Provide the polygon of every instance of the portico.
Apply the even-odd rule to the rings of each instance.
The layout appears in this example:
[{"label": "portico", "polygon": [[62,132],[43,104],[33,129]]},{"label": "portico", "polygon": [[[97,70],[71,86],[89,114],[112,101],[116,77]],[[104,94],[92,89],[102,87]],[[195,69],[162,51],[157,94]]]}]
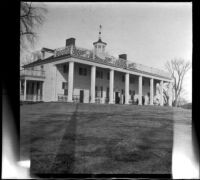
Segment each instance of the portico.
[{"label": "portico", "polygon": [[[163,83],[166,82],[171,83],[170,81],[159,78],[154,78],[148,75],[136,73],[125,70],[120,71],[119,69],[107,67],[104,68],[100,65],[92,63],[91,64],[87,63],[88,71],[88,77],[90,80],[90,87],[88,87],[89,91],[90,98],[89,103],[96,103],[97,94],[99,93],[95,92],[102,86],[103,91],[109,90],[108,103],[111,104],[117,103],[115,96],[116,96],[115,92],[119,92],[120,96],[120,103],[125,104],[131,104],[131,94],[130,92],[134,91],[134,94],[138,94],[138,105],[153,105],[154,103],[155,85],[154,81],[160,82],[160,91],[161,89],[160,100],[161,100],[160,105],[162,106],[164,105],[163,98]],[[74,86],[74,66],[82,64],[76,60],[71,59],[68,63],[69,67],[68,76],[68,95],[67,102],[73,102],[73,98]],[[102,74],[103,77],[98,80],[100,68],[104,70]],[[136,78],[134,83],[130,85],[131,81],[130,77]],[[171,95],[168,103],[171,107]],[[147,96],[147,100],[143,97]],[[119,85],[119,81],[122,83]],[[102,82],[100,84],[100,79]],[[97,85],[101,85],[100,87]],[[145,99],[144,101],[143,103],[143,99]]]},{"label": "portico", "polygon": [[43,81],[35,81],[27,79],[22,79],[24,80],[20,80],[20,100],[25,101],[35,101],[33,102],[39,101],[43,101]]},{"label": "portico", "polygon": [[20,73],[20,100],[23,101],[43,101],[43,85],[45,77],[45,74],[43,70],[35,70],[29,69],[31,70],[22,70]]},{"label": "portico", "polygon": [[[42,59],[37,60],[37,61],[24,66],[25,75],[21,74],[20,88],[23,89],[23,95],[21,99],[24,100],[30,99],[30,94],[32,100],[36,101],[41,98],[35,98],[39,95],[42,96],[43,101],[63,101],[73,103],[79,102],[82,103],[92,103],[125,104],[152,105],[157,104],[161,106],[166,105],[163,98],[163,92],[167,90],[162,87],[167,83],[170,83],[168,90],[169,97],[168,98],[168,104],[172,106],[172,87],[171,83],[172,81],[168,73],[162,71],[154,68],[146,66],[127,60],[127,54],[120,54],[118,58],[109,55],[105,50],[107,43],[103,42],[101,38],[101,26],[100,28],[98,41],[93,43],[93,50],[77,47],[74,38],[70,38],[66,40],[65,47],[59,48],[53,50],[46,48],[42,48]],[[45,58],[45,50],[52,54]]]}]

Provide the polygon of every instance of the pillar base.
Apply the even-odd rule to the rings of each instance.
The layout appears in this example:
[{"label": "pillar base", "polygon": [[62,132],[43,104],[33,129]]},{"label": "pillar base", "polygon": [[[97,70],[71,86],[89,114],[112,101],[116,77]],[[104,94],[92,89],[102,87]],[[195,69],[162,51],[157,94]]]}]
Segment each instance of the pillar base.
[{"label": "pillar base", "polygon": [[107,104],[114,104],[114,102],[110,102]]}]

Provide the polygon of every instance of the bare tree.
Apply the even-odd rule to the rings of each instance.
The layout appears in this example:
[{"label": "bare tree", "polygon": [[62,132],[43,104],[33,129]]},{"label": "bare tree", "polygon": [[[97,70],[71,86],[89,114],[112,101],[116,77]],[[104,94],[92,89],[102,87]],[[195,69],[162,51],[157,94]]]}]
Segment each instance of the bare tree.
[{"label": "bare tree", "polygon": [[169,91],[168,93],[169,89],[169,83],[165,83],[164,85],[163,83],[163,96],[164,104],[167,104],[169,100]]},{"label": "bare tree", "polygon": [[43,7],[39,7],[33,6],[34,5],[30,2],[21,2],[20,19],[20,50],[24,50],[27,49],[27,45],[29,45],[33,46],[35,42],[38,37],[36,31],[36,29],[42,25],[44,23],[45,17],[44,15],[47,11],[48,10]]},{"label": "bare tree", "polygon": [[31,63],[39,59],[41,59],[42,55],[40,50],[32,52],[29,52],[22,57],[23,58],[21,62],[21,66],[23,66],[27,64]]},{"label": "bare tree", "polygon": [[173,86],[174,91],[175,93],[174,102],[174,106],[177,106],[178,104],[178,100],[182,91],[183,91],[183,86],[182,88],[184,77],[187,72],[191,67],[191,63],[190,62],[186,62],[182,59],[172,59],[174,60],[168,61],[166,62],[165,66],[169,72],[174,81]]}]

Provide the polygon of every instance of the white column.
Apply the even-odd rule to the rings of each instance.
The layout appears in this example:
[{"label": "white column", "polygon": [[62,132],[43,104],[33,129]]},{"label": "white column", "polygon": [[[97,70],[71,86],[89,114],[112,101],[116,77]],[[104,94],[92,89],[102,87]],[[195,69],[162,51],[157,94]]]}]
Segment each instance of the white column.
[{"label": "white column", "polygon": [[160,106],[163,106],[163,81],[160,81]]},{"label": "white column", "polygon": [[29,101],[31,100],[31,96],[33,84],[32,81],[29,81],[29,84],[27,84],[27,88],[28,86],[27,91],[26,100],[30,100]]},{"label": "white column", "polygon": [[110,90],[109,95],[109,104],[113,104],[113,98],[114,84],[114,70],[110,69],[110,76],[109,87],[110,85],[109,90]]},{"label": "white column", "polygon": [[150,105],[153,105],[154,89],[153,84],[154,84],[154,80],[152,77],[150,80]]},{"label": "white column", "polygon": [[129,73],[126,73],[125,78],[125,104],[129,104]]},{"label": "white column", "polygon": [[26,87],[27,83],[26,85],[26,79],[24,79],[24,102],[26,99]]},{"label": "white column", "polygon": [[67,102],[73,102],[72,98],[73,92],[73,87],[74,73],[74,62],[70,61],[72,62],[69,62],[69,66],[68,77],[68,98]]},{"label": "white column", "polygon": [[37,91],[36,87],[37,89],[37,82],[35,80],[33,83],[34,89],[33,96],[33,100],[36,101]]},{"label": "white column", "polygon": [[96,78],[96,66],[91,66],[91,91],[90,89],[91,93],[90,92],[91,96],[91,102],[90,100],[91,103],[95,103],[95,86],[96,82],[95,84]]},{"label": "white column", "polygon": [[41,97],[41,101],[44,101],[44,82],[41,82],[41,95],[40,93]]},{"label": "white column", "polygon": [[41,92],[40,94],[41,90],[41,82],[38,82],[38,89],[37,96],[39,101],[41,101],[41,94],[40,96]]},{"label": "white column", "polygon": [[172,88],[172,83],[170,81],[169,86],[168,94],[169,93],[168,105],[171,106],[172,106],[172,93],[173,95]]},{"label": "white column", "polygon": [[138,85],[139,89],[138,91],[139,93],[139,105],[142,105],[142,76],[139,76],[139,87]]}]

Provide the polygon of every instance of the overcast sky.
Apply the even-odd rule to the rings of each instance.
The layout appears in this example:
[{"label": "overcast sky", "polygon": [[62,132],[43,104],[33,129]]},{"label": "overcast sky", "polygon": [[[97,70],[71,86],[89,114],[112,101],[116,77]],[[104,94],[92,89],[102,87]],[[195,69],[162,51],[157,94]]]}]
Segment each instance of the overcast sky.
[{"label": "overcast sky", "polygon": [[[48,10],[46,16],[46,20],[43,26],[38,30],[39,40],[34,49],[35,50],[41,49],[41,47],[45,47],[54,49],[60,47],[64,47],[66,39],[72,37],[76,38],[76,46],[92,49],[93,48],[93,44],[98,38],[99,25],[102,24],[102,40],[107,43],[106,50],[112,55],[117,57],[119,54],[126,53],[128,60],[138,63],[157,68],[164,69],[165,62],[174,58],[182,58],[186,60],[192,61],[192,3],[134,3],[128,2],[130,3],[42,3]],[[187,75],[184,83],[185,95],[187,100],[191,101],[191,70]],[[39,6],[42,4],[38,3],[36,4]]]}]

